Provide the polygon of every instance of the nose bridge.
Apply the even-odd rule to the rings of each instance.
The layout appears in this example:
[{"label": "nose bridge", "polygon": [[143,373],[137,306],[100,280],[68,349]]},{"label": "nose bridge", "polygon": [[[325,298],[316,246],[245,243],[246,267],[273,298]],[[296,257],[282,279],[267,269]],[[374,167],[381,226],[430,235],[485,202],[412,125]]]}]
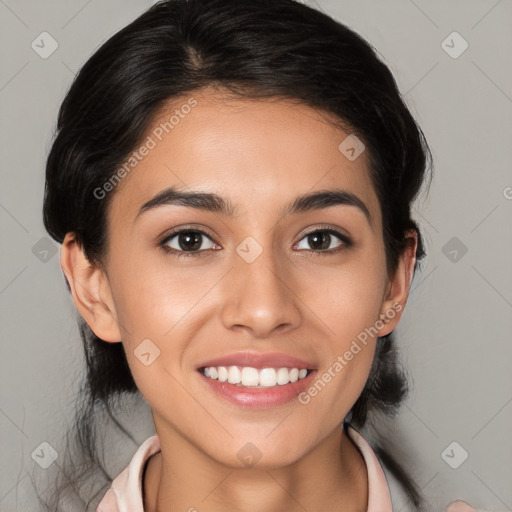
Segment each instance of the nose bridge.
[{"label": "nose bridge", "polygon": [[246,240],[237,247],[237,254],[234,254],[234,266],[229,278],[228,288],[222,314],[224,323],[227,328],[235,326],[245,326],[257,336],[266,336],[278,326],[296,327],[300,321],[300,311],[290,283],[286,282],[288,273],[284,271],[286,263],[277,261],[279,256],[275,254],[270,245],[266,247],[256,245],[255,240]]}]

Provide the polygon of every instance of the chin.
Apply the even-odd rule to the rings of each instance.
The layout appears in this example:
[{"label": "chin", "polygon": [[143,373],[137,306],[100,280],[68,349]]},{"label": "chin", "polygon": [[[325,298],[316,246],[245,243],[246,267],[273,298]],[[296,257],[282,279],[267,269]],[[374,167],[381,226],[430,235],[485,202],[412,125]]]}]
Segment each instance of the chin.
[{"label": "chin", "polygon": [[293,464],[306,455],[305,447],[307,443],[299,440],[291,442],[290,437],[278,436],[270,442],[264,435],[259,438],[253,435],[252,440],[239,439],[235,441],[228,447],[228,451],[224,450],[222,453],[210,454],[211,457],[219,463],[232,469],[275,469],[287,466]]}]

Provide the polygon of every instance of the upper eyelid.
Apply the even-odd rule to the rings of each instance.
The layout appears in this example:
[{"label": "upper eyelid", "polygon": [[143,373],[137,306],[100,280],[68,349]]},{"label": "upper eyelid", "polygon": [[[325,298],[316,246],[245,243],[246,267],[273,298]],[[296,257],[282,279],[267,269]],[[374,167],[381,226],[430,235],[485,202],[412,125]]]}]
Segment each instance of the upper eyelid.
[{"label": "upper eyelid", "polygon": [[213,241],[214,236],[207,232],[204,228],[192,227],[186,227],[182,228],[178,228],[163,236],[162,241],[166,241],[184,232],[198,232],[205,236],[209,237]]},{"label": "upper eyelid", "polygon": [[[322,232],[323,231],[335,236],[339,238],[343,244],[348,245],[352,245],[352,237],[344,233],[338,229],[331,227],[326,226],[324,227],[320,227],[314,228],[303,233],[299,239],[299,242],[303,240],[306,237],[318,231]],[[329,251],[318,251],[321,252],[331,252]]]}]

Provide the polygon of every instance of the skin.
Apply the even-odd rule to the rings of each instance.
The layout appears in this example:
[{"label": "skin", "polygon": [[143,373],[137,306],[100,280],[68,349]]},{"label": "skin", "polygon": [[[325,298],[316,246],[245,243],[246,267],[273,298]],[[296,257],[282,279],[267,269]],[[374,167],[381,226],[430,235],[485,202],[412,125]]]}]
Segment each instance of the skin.
[{"label": "skin", "polygon": [[[118,184],[108,213],[109,249],[102,268],[91,265],[69,232],[61,248],[61,265],[70,284],[75,305],[96,335],[107,342],[122,342],[137,386],[150,404],[162,451],[150,459],[144,484],[147,511],[180,510],[299,511],[366,510],[368,487],[366,467],[360,452],[341,428],[342,421],[360,394],[367,379],[377,342],[375,337],[305,406],[294,400],[282,406],[250,410],[230,403],[211,392],[195,369],[202,361],[241,350],[257,352],[282,352],[313,361],[320,375],[351,347],[352,340],[398,303],[403,308],[381,327],[378,337],[389,333],[397,326],[408,296],[415,261],[416,241],[414,234],[393,276],[387,275],[380,206],[370,178],[366,152],[351,162],[337,148],[349,134],[331,124],[328,117],[308,107],[283,100],[233,100],[214,90],[205,89],[192,94],[199,104]],[[238,215],[232,217],[175,205],[160,206],[136,217],[140,206],[171,184],[189,191],[214,192],[231,201]],[[373,217],[371,225],[359,208],[345,204],[283,217],[279,210],[301,194],[340,187],[360,197]],[[174,227],[202,228],[213,239],[203,238],[203,254],[181,259],[157,246]],[[306,234],[326,226],[349,236],[354,243],[333,254],[343,243],[334,236],[328,249],[313,249]],[[248,235],[254,238],[264,250],[254,262],[248,264],[235,250]],[[150,339],[160,350],[160,356],[146,367],[133,352],[144,339]],[[257,446],[263,456],[251,469],[242,465],[236,454],[248,441]],[[188,97],[159,113],[167,116],[187,101]],[[167,243],[179,248],[177,237]]]}]

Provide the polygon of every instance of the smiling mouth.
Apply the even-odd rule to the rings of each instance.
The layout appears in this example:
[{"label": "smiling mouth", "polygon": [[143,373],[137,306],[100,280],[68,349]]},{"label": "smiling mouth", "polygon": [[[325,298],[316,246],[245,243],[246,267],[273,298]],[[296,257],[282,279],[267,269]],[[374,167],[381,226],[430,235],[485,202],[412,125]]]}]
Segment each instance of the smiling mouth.
[{"label": "smiling mouth", "polygon": [[270,388],[282,386],[299,381],[307,377],[313,370],[302,368],[285,368],[287,367],[274,368],[270,367],[261,369],[251,367],[229,366],[210,366],[197,369],[201,374],[210,379],[228,383],[238,387],[251,388]]}]

